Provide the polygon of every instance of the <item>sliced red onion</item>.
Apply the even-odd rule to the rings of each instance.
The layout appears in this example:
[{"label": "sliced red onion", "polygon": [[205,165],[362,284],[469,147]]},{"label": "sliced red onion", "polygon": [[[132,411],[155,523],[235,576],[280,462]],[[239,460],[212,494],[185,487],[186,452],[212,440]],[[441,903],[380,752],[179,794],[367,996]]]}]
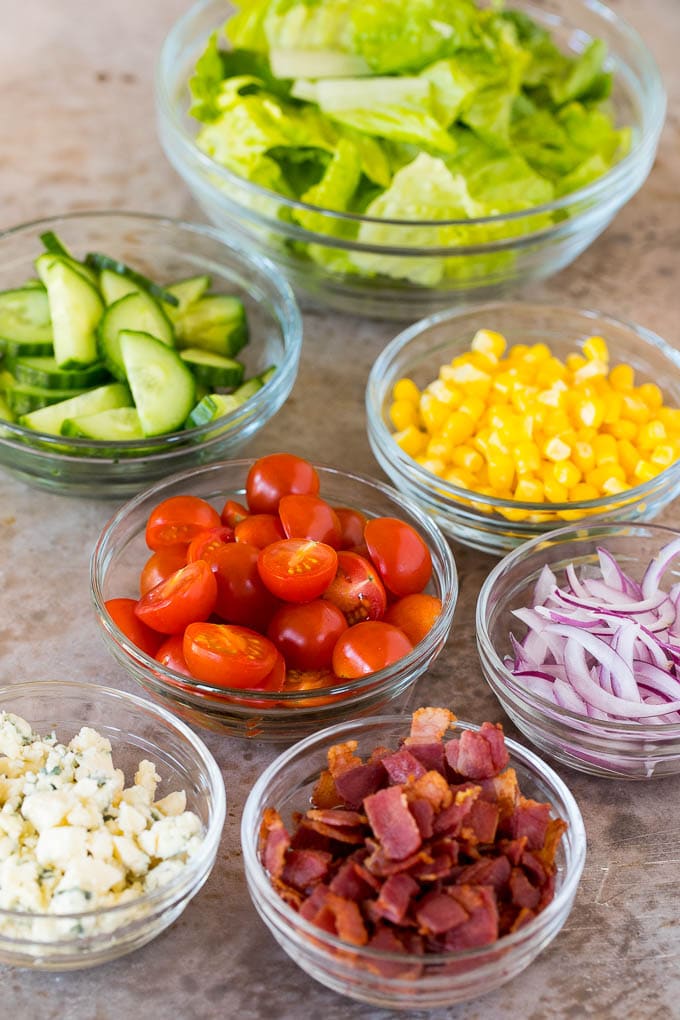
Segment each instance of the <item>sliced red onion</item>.
[{"label": "sliced red onion", "polygon": [[[658,705],[646,705],[640,701],[633,701],[608,694],[592,680],[587,665],[584,645],[574,638],[568,638],[565,650],[565,662],[569,679],[576,692],[585,702],[602,711],[614,716],[634,720],[646,719],[660,714]],[[666,703],[665,712],[680,711],[680,699]]]},{"label": "sliced red onion", "polygon": [[557,586],[557,580],[555,574],[546,563],[542,569],[535,586],[534,593],[534,605],[543,605],[551,593]]},{"label": "sliced red onion", "polygon": [[645,572],[642,582],[642,594],[644,598],[648,598],[658,591],[662,577],[675,558],[680,555],[680,535],[663,548],[651,562]]},{"label": "sliced red onion", "polygon": [[618,562],[606,548],[598,547],[597,552],[603,579],[609,587],[623,592],[637,599],[642,598],[641,586],[626,574],[620,566]]}]

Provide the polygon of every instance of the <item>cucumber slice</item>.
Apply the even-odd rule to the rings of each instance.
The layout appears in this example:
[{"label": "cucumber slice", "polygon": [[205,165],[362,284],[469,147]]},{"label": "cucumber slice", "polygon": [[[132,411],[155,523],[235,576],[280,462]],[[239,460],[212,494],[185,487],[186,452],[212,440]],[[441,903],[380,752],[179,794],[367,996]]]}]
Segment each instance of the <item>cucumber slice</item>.
[{"label": "cucumber slice", "polygon": [[173,327],[160,306],[147,291],[138,291],[120,299],[106,309],[98,328],[98,343],[101,359],[113,376],[121,381],[126,381],[126,372],[120,345],[120,333],[125,330],[150,334],[165,344],[171,347],[174,343]]},{"label": "cucumber slice", "polygon": [[197,348],[188,348],[180,352],[181,357],[192,371],[197,380],[207,385],[212,389],[237,387],[243,380],[245,366],[239,361]]},{"label": "cucumber slice", "polygon": [[137,284],[139,288],[147,292],[157,299],[176,306],[179,302],[176,297],[147,277],[120,261],[110,256],[96,252],[91,252],[86,255],[85,262],[86,266],[99,273],[106,269],[125,277]]},{"label": "cucumber slice", "polygon": [[235,394],[228,394],[212,393],[206,395],[194,406],[189,414],[185,424],[186,428],[199,427],[214,421],[232,412],[242,405],[242,401],[237,398]]},{"label": "cucumber slice", "polygon": [[11,384],[4,386],[5,398],[14,414],[18,417],[49,405],[75,397],[84,391],[80,388],[58,389],[35,386],[15,381]]},{"label": "cucumber slice", "polygon": [[70,260],[61,256],[46,254],[36,259],[36,267],[47,289],[53,332],[54,356],[58,365],[65,368],[89,365],[97,360],[97,348],[95,331],[103,312],[104,306],[98,290],[73,267]]},{"label": "cucumber slice", "polygon": [[49,303],[46,290],[35,287],[24,287],[0,292],[0,354],[15,354],[22,350],[29,354],[51,352],[53,338]]},{"label": "cucumber slice", "polygon": [[231,394],[238,399],[241,404],[251,397],[262,388],[263,384],[260,376],[254,376],[247,380]]},{"label": "cucumber slice", "polygon": [[72,257],[71,253],[66,246],[54,231],[46,231],[40,235],[40,239],[46,251],[50,253],[62,256]]},{"label": "cucumber slice", "polygon": [[[94,287],[98,289],[98,275],[86,265],[75,258],[55,233],[50,231],[40,235],[46,250],[46,255],[57,257],[66,262],[77,272],[91,283]],[[43,273],[38,265],[38,258],[35,264],[42,283],[45,284]],[[48,264],[43,260],[43,265]],[[44,260],[45,256],[39,256]]]},{"label": "cucumber slice", "polygon": [[148,436],[160,435],[180,429],[186,420],[195,401],[195,382],[192,373],[176,352],[161,341],[145,332],[123,330],[120,335],[120,348],[128,381],[144,434]]},{"label": "cucumber slice", "polygon": [[137,410],[133,407],[121,407],[102,411],[98,413],[72,418],[65,419],[61,425],[61,434],[66,436],[88,438],[94,440],[113,442],[122,442],[140,440],[145,438]]},{"label": "cucumber slice", "polygon": [[33,430],[60,436],[62,422],[68,418],[75,418],[113,408],[131,406],[130,391],[126,385],[116,382],[84,392],[70,399],[64,400],[20,416],[18,424]]},{"label": "cucumber slice", "polygon": [[190,305],[199,300],[211,286],[211,277],[207,275],[202,275],[181,280],[165,287],[166,292],[174,296],[178,302],[177,306],[168,305],[165,310],[169,317],[173,321],[184,313]]},{"label": "cucumber slice", "polygon": [[143,289],[130,278],[114,272],[108,269],[103,269],[99,276],[99,286],[103,297],[106,304],[109,305],[126,296],[133,293],[139,293]]},{"label": "cucumber slice", "polygon": [[14,415],[7,401],[4,396],[0,393],[0,421],[14,422]]},{"label": "cucumber slice", "polygon": [[245,309],[242,301],[237,297],[225,295],[208,295],[191,304],[182,315],[178,316],[175,324],[178,346],[183,348],[196,347],[229,357],[235,356],[247,342],[248,334]]},{"label": "cucumber slice", "polygon": [[8,358],[8,366],[18,382],[48,389],[83,389],[101,384],[109,380],[109,374],[103,363],[96,363],[91,366],[78,369],[63,369],[58,366],[55,359],[50,356],[24,356]]},{"label": "cucumber slice", "polygon": [[277,365],[271,365],[266,368],[263,372],[259,374],[258,378],[259,378],[263,386],[273,377],[277,370]]}]

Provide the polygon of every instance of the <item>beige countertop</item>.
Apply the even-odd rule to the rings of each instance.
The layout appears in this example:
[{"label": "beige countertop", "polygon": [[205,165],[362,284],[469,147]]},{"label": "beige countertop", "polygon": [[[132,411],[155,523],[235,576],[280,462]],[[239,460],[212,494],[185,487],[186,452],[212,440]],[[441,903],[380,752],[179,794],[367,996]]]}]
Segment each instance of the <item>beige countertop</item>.
[{"label": "beige countertop", "polygon": [[[72,0],[0,0],[3,30],[0,36],[0,229],[67,210],[110,208],[142,210],[201,219],[184,187],[166,161],[156,139],[152,92],[153,67],[163,35],[187,6],[187,0],[119,0],[112,4]],[[637,784],[603,781],[559,768],[580,803],[588,833],[588,859],[574,910],[561,934],[525,973],[496,992],[461,1007],[431,1013],[432,1020],[487,1020],[521,1015],[529,1020],[630,1017],[639,1020],[677,1016],[680,992],[678,898],[680,874],[680,826],[674,808],[680,801],[680,778]],[[375,1020],[390,1015],[331,993],[305,975],[276,945],[252,909],[243,880],[237,829],[249,785],[274,755],[273,748],[203,733],[224,773],[228,800],[227,822],[215,869],[203,890],[169,931],[133,955],[91,971],[55,976],[0,967],[0,1016],[20,1020],[98,1020],[145,1015],[180,1019],[297,1020],[305,1013],[333,1020]],[[0,683],[61,676],[132,688],[101,642],[89,601],[88,564],[91,550],[112,504],[41,493],[0,472]],[[657,161],[646,185],[603,235],[572,267],[524,295],[601,309],[640,322],[680,347],[680,121],[679,0],[613,0],[611,5],[642,31],[661,66],[671,103]],[[368,368],[395,328],[391,325],[307,311],[300,375],[288,404],[247,449],[254,456],[280,446],[282,435],[296,452],[343,467],[379,475],[365,439],[363,395]],[[501,719],[502,712],[480,676],[474,642],[474,608],[478,587],[493,561],[456,547],[462,592],[448,646],[422,687],[422,701],[449,703],[465,720]],[[677,507],[665,519],[680,524]]]}]

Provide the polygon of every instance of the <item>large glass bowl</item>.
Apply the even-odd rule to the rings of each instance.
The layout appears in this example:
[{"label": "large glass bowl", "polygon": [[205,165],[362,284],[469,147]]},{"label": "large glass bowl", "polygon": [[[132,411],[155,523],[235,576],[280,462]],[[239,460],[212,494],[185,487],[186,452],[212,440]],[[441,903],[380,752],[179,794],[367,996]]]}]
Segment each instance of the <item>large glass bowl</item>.
[{"label": "large glass bowl", "polygon": [[[665,92],[655,61],[637,33],[606,6],[594,0],[560,0],[539,6],[519,0],[511,5],[525,12],[550,31],[565,52],[581,52],[594,37],[605,41],[615,81],[611,102],[618,124],[632,127],[630,153],[600,179],[547,205],[523,212],[459,221],[465,230],[466,246],[439,247],[438,234],[442,222],[390,221],[390,244],[369,244],[353,239],[362,222],[385,222],[319,208],[277,195],[230,172],[201,151],[194,142],[199,124],[189,114],[188,80],[210,34],[221,29],[235,8],[221,0],[200,0],[176,23],[163,45],[157,72],[156,102],[160,139],[167,156],[211,221],[275,261],[299,293],[325,306],[364,315],[411,320],[456,302],[498,296],[510,286],[550,276],[573,261],[593,241],[644,182],[652,165],[665,115]],[[312,210],[317,228],[314,232],[291,221],[290,210]],[[364,274],[335,268],[347,253],[364,265]],[[318,260],[309,257],[309,245],[317,246]],[[379,256],[380,272],[371,267],[372,256]],[[414,226],[418,229],[418,245],[412,241]],[[421,238],[429,233],[433,240],[423,245]]]},{"label": "large glass bowl", "polygon": [[0,909],[0,964],[57,971],[82,969],[109,961],[143,946],[176,920],[207,879],[213,867],[225,819],[225,790],[220,770],[203,741],[171,713],[140,697],[90,683],[55,680],[11,684],[0,688],[0,709],[23,717],[41,737],[54,731],[61,744],[70,741],[84,725],[93,728],[111,741],[113,765],[123,769],[128,787],[141,759],[152,760],[161,778],[157,793],[160,798],[177,789],[186,791],[187,809],[199,816],[204,832],[203,844],[182,870],[167,883],[124,904],[73,914],[42,914]]},{"label": "large glass bowl", "polygon": [[[547,563],[561,584],[567,564],[573,563],[579,572],[593,564],[599,577],[597,547],[602,546],[611,552],[626,572],[639,581],[647,564],[666,545],[678,536],[678,532],[660,525],[629,523],[598,523],[588,527],[563,528],[527,543],[499,562],[490,573],[480,591],[476,613],[477,644],[483,674],[506,712],[523,734],[545,754],[575,769],[598,776],[644,780],[680,772],[680,724],[598,720],[555,705],[526,688],[521,679],[513,676],[504,663],[504,657],[511,653],[509,635],[511,630],[520,641],[526,629],[512,614],[513,609],[531,604],[533,589],[543,565]],[[667,572],[663,585],[665,590],[680,579],[680,570],[676,567]]]},{"label": "large glass bowl", "polygon": [[174,495],[191,494],[209,500],[219,511],[229,497],[243,502],[246,478],[253,460],[236,460],[190,470],[155,485],[119,509],[103,530],[91,557],[92,597],[105,644],[119,664],[145,689],[191,723],[231,735],[266,740],[290,742],[333,722],[406,705],[418,680],[442,650],[450,630],[458,592],[457,574],[452,552],[437,526],[395,490],[367,478],[316,464],[321,483],[320,495],[333,505],[351,506],[370,516],[394,516],[411,524],[426,542],[432,555],[433,571],[428,590],[442,601],[442,611],[427,635],[401,660],[368,676],[315,689],[255,693],[190,680],[146,655],[125,636],[106,611],[105,602],[112,597],[139,597],[139,573],[150,553],[143,534],[150,511],[163,500]]},{"label": "large glass bowl", "polygon": [[[569,915],[585,861],[586,839],[579,808],[561,778],[532,752],[507,739],[511,767],[515,769],[523,795],[552,804],[553,814],[567,821],[568,828],[558,848],[555,897],[545,910],[515,933],[505,936],[492,946],[455,953],[419,956],[415,967],[405,968],[405,955],[347,944],[301,917],[281,897],[272,884],[259,856],[258,841],[265,808],[275,808],[289,826],[296,811],[303,812],[309,807],[312,790],[320,772],[327,767],[327,751],[334,744],[357,741],[356,753],[365,759],[378,746],[397,748],[399,740],[408,734],[408,721],[403,717],[389,715],[335,726],[300,742],[279,756],[262,774],[249,794],[242,816],[241,838],[247,884],[254,906],[280,946],[308,974],[336,992],[387,1009],[418,1010],[449,1006],[487,993],[519,974],[557,935]],[[458,720],[457,728],[474,730],[480,727]]]},{"label": "large glass bowl", "polygon": [[608,519],[650,520],[680,493],[680,461],[675,462],[657,476],[618,495],[567,503],[534,503],[480,495],[447,482],[422,467],[395,442],[389,412],[394,384],[402,377],[412,378],[421,389],[438,376],[440,366],[468,349],[476,331],[482,328],[501,332],[510,344],[546,343],[560,359],[577,350],[590,335],[602,335],[608,343],[612,365],[625,361],[635,369],[637,384],[654,381],[662,388],[666,404],[680,408],[680,353],[655,334],[635,324],[623,322],[602,313],[550,305],[508,302],[448,310],[417,322],[394,338],[379,355],[370,371],[366,394],[367,432],[373,453],[396,487],[421,504],[452,539],[488,553],[502,554],[531,538],[559,526],[564,521],[588,520],[594,515],[606,515]]},{"label": "large glass bowl", "polygon": [[277,370],[268,383],[239,408],[207,425],[141,441],[105,442],[52,436],[2,421],[0,431],[0,466],[25,482],[65,494],[121,499],[133,494],[154,481],[192,465],[209,462],[235,454],[278,411],[290,393],[296,377],[302,340],[302,320],[288,283],[268,260],[246,252],[211,228],[145,214],[121,212],[90,212],[70,214],[19,226],[0,234],[0,290],[14,288],[35,274],[33,262],[43,249],[40,234],[53,230],[78,258],[91,251],[104,252],[161,283],[202,274],[210,274],[214,292],[237,294],[244,301],[250,329],[250,340],[239,356],[246,367],[246,378],[275,364]]}]

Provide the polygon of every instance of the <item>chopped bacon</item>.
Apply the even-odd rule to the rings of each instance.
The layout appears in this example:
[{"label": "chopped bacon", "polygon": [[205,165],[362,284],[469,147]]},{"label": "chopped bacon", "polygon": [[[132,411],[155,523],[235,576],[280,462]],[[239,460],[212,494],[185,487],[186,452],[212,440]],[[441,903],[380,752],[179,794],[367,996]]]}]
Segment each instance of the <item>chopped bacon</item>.
[{"label": "chopped bacon", "polygon": [[451,740],[444,745],[447,762],[453,771],[470,779],[489,779],[499,774],[508,764],[509,756],[505,747],[502,726],[484,722],[479,731],[464,730],[459,739]]},{"label": "chopped bacon", "polygon": [[468,840],[472,837],[475,843],[490,844],[494,842],[499,820],[499,811],[496,805],[491,802],[480,799],[475,799],[465,820],[464,827]]},{"label": "chopped bacon", "polygon": [[355,808],[360,807],[366,798],[386,786],[387,782],[387,772],[380,761],[351,767],[335,777],[335,784],[338,793],[347,806]]},{"label": "chopped bacon", "polygon": [[434,833],[446,833],[456,837],[461,831],[463,825],[479,795],[479,787],[470,786],[457,791],[453,803],[439,813],[434,822]]},{"label": "chopped bacon", "polygon": [[425,767],[408,749],[402,748],[396,752],[386,756],[381,759],[383,765],[392,784],[403,784],[410,780],[417,779],[425,773]]},{"label": "chopped bacon", "polygon": [[485,799],[496,803],[499,809],[501,821],[512,814],[519,800],[520,795],[516,773],[514,769],[508,768],[499,775],[486,780],[482,780],[480,784],[482,791],[481,796]]},{"label": "chopped bacon", "polygon": [[287,852],[290,846],[290,837],[278,812],[272,808],[266,808],[263,814],[263,818],[260,830],[260,852],[264,866],[271,876],[275,878],[280,878],[283,872]]},{"label": "chopped bacon", "polygon": [[430,838],[433,834],[433,822],[435,815],[434,809],[430,801],[420,798],[416,798],[415,800],[411,799],[409,804],[410,810],[415,820],[421,835],[424,840]]},{"label": "chopped bacon", "polygon": [[468,913],[450,892],[433,890],[424,896],[417,904],[415,910],[415,917],[418,923],[420,933],[428,935],[437,935],[442,934],[463,923],[468,919]]},{"label": "chopped bacon", "polygon": [[510,862],[504,854],[496,858],[483,858],[461,869],[456,878],[456,883],[463,885],[479,885],[492,886],[498,892],[508,883],[512,869]]},{"label": "chopped bacon", "polygon": [[413,744],[441,743],[445,733],[456,722],[456,717],[450,710],[443,708],[424,707],[419,709],[413,714],[410,733],[404,742],[407,746]]},{"label": "chopped bacon", "polygon": [[416,852],[421,845],[422,839],[416,822],[409,810],[407,799],[400,784],[379,791],[365,798],[364,807],[374,833],[385,852],[391,859],[399,861]]},{"label": "chopped bacon", "polygon": [[440,743],[431,743],[409,744],[408,749],[411,754],[423,765],[426,770],[438,772],[445,776],[447,771],[444,749],[444,744]]},{"label": "chopped bacon", "polygon": [[489,945],[497,941],[499,934],[498,912],[494,889],[483,886],[454,886],[448,891],[468,913],[467,921],[446,933],[444,943],[448,951],[457,951]]},{"label": "chopped bacon", "polygon": [[379,882],[374,883],[373,877],[354,860],[349,859],[342,864],[330,883],[329,889],[338,895],[356,902],[370,898],[377,885],[379,889]]},{"label": "chopped bacon", "polygon": [[336,788],[334,778],[329,770],[323,770],[320,774],[319,779],[314,788],[311,799],[314,804],[319,808],[331,808],[335,806],[339,803],[340,798]]},{"label": "chopped bacon", "polygon": [[387,878],[381,888],[378,898],[370,904],[370,912],[373,919],[383,918],[395,924],[401,924],[405,917],[412,899],[420,889],[418,884],[408,873],[398,873]]},{"label": "chopped bacon", "polygon": [[330,773],[334,779],[339,775],[351,768],[362,764],[362,759],[355,754],[359,743],[355,740],[351,740],[344,743],[335,745],[329,748],[327,753],[328,767]]},{"label": "chopped bacon", "polygon": [[541,803],[520,796],[519,803],[505,827],[513,838],[526,837],[528,850],[537,850],[543,848],[546,838],[550,816],[550,804]]},{"label": "chopped bacon", "polygon": [[538,904],[540,900],[540,890],[530,882],[525,872],[519,868],[513,868],[509,881],[509,885],[512,901],[517,907],[521,908],[534,909]]},{"label": "chopped bacon", "polygon": [[454,799],[450,786],[443,776],[438,771],[427,771],[408,785],[406,793],[410,801],[415,798],[428,800],[436,813],[448,807]]},{"label": "chopped bacon", "polygon": [[286,857],[285,864],[281,877],[283,882],[303,892],[318,882],[326,879],[333,856],[327,852],[311,850],[291,850]]}]

